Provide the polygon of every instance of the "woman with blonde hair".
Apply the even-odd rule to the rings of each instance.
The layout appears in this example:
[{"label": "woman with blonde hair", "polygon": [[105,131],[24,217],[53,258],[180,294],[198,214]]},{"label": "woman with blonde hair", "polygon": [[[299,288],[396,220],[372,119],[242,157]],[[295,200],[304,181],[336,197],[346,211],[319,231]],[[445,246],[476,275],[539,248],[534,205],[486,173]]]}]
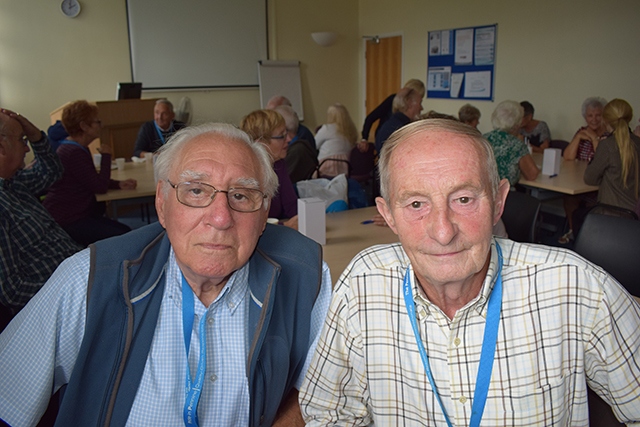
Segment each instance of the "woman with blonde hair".
[{"label": "woman with blonde hair", "polygon": [[593,159],[585,171],[584,180],[586,184],[599,186],[597,201],[600,203],[617,206],[634,211],[639,198],[639,178],[640,138],[631,132],[629,126],[633,116],[633,111],[629,103],[621,99],[614,99],[605,106],[603,112],[603,120],[613,130],[613,134],[599,143]]},{"label": "woman with blonde hair", "polygon": [[[328,107],[327,114],[327,123],[322,126],[318,131],[316,135],[316,147],[319,151],[318,155],[318,159],[321,164],[325,159],[348,160],[350,153],[357,141],[358,137],[358,133],[354,123],[350,116],[348,110],[342,105],[337,103]],[[348,168],[346,163],[339,161],[333,162],[329,161],[324,163],[320,168],[321,175],[326,176],[336,176],[342,173],[348,173]]]},{"label": "woman with blonde hair", "polygon": [[[378,124],[375,133],[376,136],[386,121],[390,119],[394,112],[393,107],[393,101],[397,93],[393,93],[386,98],[366,116],[362,131],[362,145],[368,141],[370,134],[370,130],[377,120]],[[425,85],[421,80],[415,79],[409,79],[402,88],[410,88],[420,95],[420,99],[424,98],[426,91]],[[366,146],[362,146],[361,151],[365,151]]]},{"label": "woman with blonde hair", "polygon": [[278,112],[271,110],[255,110],[243,118],[240,127],[245,132],[255,141],[263,143],[267,148],[272,157],[274,170],[278,178],[279,183],[277,193],[272,199],[269,212],[269,217],[279,219],[281,224],[297,229],[297,195],[288,174],[285,159],[291,137],[287,131],[284,118]]}]

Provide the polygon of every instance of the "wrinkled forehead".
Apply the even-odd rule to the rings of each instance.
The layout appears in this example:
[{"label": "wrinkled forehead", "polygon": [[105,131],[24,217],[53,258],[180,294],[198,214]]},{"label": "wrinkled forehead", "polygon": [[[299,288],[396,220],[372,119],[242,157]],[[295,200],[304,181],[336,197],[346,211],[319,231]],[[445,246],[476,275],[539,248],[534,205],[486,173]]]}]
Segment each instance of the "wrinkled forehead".
[{"label": "wrinkled forehead", "polygon": [[[475,176],[478,182],[490,189],[489,171],[487,169],[487,157],[480,143],[470,136],[443,130],[430,130],[417,133],[406,138],[393,153],[390,160],[391,184],[395,178],[406,175],[401,172],[413,165],[422,164],[425,171],[438,170],[444,166],[449,166],[441,170],[458,170],[460,174]],[[453,176],[449,177],[440,177],[455,180],[462,177]],[[419,179],[404,176],[404,179]]]},{"label": "wrinkled forehead", "polygon": [[160,104],[155,105],[154,109],[154,113],[158,114],[165,113],[171,113],[171,110],[168,105],[162,103]]},{"label": "wrinkled forehead", "polygon": [[0,113],[0,131],[4,134],[15,136],[19,135],[23,132],[21,126],[17,120],[8,116],[8,115]]},{"label": "wrinkled forehead", "polygon": [[178,155],[179,159],[174,165],[172,172],[173,176],[223,180],[229,183],[236,183],[250,181],[260,184],[261,171],[258,159],[252,149],[242,141],[215,134],[203,134],[186,143],[184,147]]}]

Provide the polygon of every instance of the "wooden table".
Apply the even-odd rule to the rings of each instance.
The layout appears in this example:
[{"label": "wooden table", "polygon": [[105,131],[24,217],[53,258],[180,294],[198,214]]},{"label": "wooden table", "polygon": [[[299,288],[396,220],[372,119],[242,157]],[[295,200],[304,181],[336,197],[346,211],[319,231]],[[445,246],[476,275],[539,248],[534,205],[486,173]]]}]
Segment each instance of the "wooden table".
[{"label": "wooden table", "polygon": [[[523,178],[519,179],[519,184],[529,187],[548,190],[564,194],[575,195],[599,190],[597,186],[592,186],[585,184],[583,178],[585,170],[588,162],[575,160],[569,161],[562,159],[558,175],[552,178],[547,175],[540,173],[535,180],[527,180]],[[543,153],[534,153],[533,158],[539,168],[542,165]]]},{"label": "wooden table", "polygon": [[366,207],[368,208],[355,209],[334,213],[326,214],[326,243],[323,248],[324,259],[330,267],[332,280],[334,284],[354,256],[362,250],[370,246],[398,242],[398,238],[389,227],[383,227],[372,224],[362,224],[362,221],[371,219],[378,211],[375,207]]},{"label": "wooden table", "polygon": [[143,210],[143,217],[147,217],[147,222],[151,221],[150,208],[153,206],[156,192],[156,187],[153,169],[150,164],[144,162],[140,163],[126,162],[123,171],[115,169],[111,170],[111,179],[117,180],[134,179],[137,181],[137,188],[132,190],[110,189],[104,194],[97,194],[96,199],[100,202],[105,201],[110,203],[110,216],[113,220],[118,218],[118,206],[139,204]]},{"label": "wooden table", "polygon": [[97,201],[114,201],[128,199],[155,197],[156,189],[153,168],[145,163],[140,163],[126,162],[124,170],[120,171],[114,168],[111,172],[111,179],[117,180],[134,179],[137,181],[137,187],[133,190],[111,189],[104,194],[96,194]]}]

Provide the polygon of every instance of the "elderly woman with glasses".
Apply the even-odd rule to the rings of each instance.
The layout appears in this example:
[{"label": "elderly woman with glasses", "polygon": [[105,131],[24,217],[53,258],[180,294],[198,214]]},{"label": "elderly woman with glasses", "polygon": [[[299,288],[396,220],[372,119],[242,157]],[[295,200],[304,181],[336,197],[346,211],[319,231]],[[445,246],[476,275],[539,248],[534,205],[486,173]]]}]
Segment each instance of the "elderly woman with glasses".
[{"label": "elderly woman with glasses", "polygon": [[97,107],[81,99],[68,105],[63,109],[62,124],[69,135],[56,150],[64,169],[63,177],[51,186],[43,203],[51,215],[74,240],[84,246],[106,238],[126,233],[131,229],[126,225],[105,217],[105,206],[97,202],[95,194],[104,194],[110,189],[134,189],[138,183],[132,179],[118,181],[110,179],[111,169],[111,146],[104,143],[99,147],[102,154],[100,172],[96,171],[88,145],[99,136],[101,128]]},{"label": "elderly woman with glasses", "polygon": [[285,159],[289,142],[291,138],[287,131],[284,118],[274,110],[256,110],[244,117],[239,127],[248,134],[255,141],[263,143],[267,148],[272,158],[274,170],[277,174],[279,182],[277,194],[272,198],[268,217],[279,219],[281,224],[297,229],[297,195],[292,182],[288,174]]}]

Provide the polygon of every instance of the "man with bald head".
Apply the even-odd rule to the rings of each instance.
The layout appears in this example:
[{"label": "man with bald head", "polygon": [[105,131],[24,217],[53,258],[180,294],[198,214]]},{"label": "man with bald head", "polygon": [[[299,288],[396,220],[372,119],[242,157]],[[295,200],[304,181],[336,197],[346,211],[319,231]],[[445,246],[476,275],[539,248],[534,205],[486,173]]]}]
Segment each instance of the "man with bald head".
[{"label": "man with bald head", "polygon": [[[23,116],[2,108],[0,112],[0,260],[0,304],[3,308],[4,319],[0,319],[0,331],[11,316],[19,311],[42,286],[61,261],[81,249],[55,221],[41,204],[39,198],[62,174],[62,166],[57,156],[50,147],[47,137]],[[29,150],[29,143],[33,149],[34,162],[25,168],[25,156]]]},{"label": "man with bald head", "polygon": [[323,332],[299,396],[306,425],[394,426],[398,425],[465,426],[552,425],[588,425],[587,385],[604,399],[622,423],[640,422],[640,305],[607,272],[569,251],[492,237],[492,228],[500,218],[509,189],[508,180],[499,178],[492,148],[476,129],[451,120],[433,119],[411,123],[392,135],[383,147],[380,160],[381,197],[376,199],[378,209],[401,243],[371,247],[357,255],[339,278]]}]

